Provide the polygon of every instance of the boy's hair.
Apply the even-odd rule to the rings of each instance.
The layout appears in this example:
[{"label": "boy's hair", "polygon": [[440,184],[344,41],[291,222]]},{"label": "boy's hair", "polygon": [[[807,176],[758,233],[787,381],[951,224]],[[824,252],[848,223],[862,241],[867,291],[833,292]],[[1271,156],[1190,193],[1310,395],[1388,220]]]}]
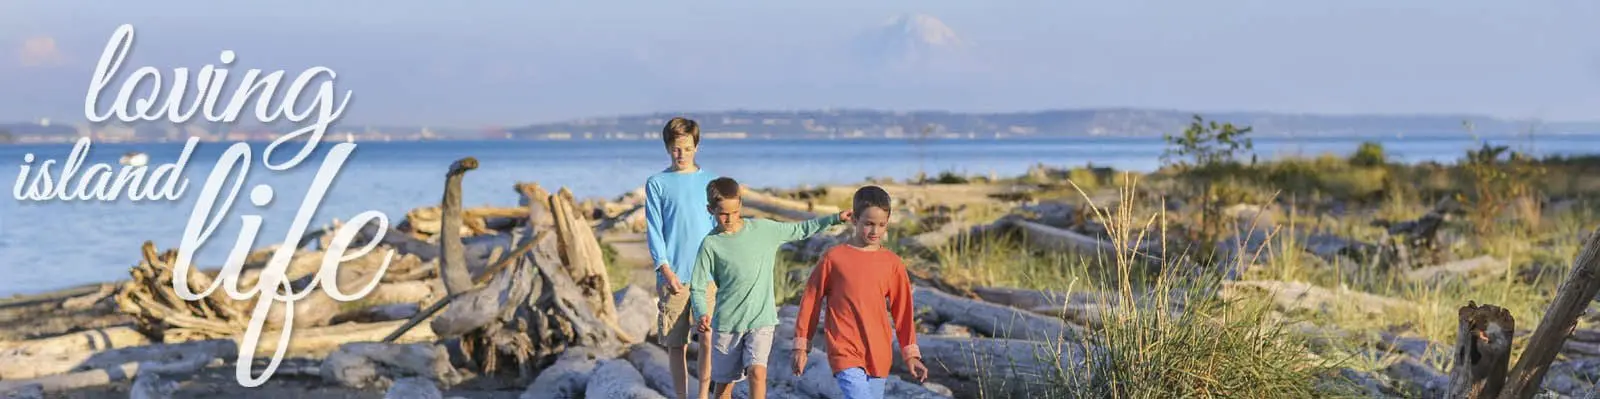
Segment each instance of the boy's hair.
[{"label": "boy's hair", "polygon": [[716,207],[722,199],[740,199],[740,184],[732,178],[726,177],[720,177],[709,182],[706,189],[708,203]]},{"label": "boy's hair", "polygon": [[891,198],[887,192],[880,187],[874,185],[870,185],[858,189],[854,194],[853,199],[853,212],[857,215],[861,215],[867,208],[874,207],[882,209],[887,213],[891,212]]},{"label": "boy's hair", "polygon": [[680,117],[675,117],[666,123],[662,131],[662,138],[664,145],[669,146],[679,137],[683,136],[687,136],[692,138],[694,145],[698,146],[700,139],[700,130],[697,122],[691,119]]}]

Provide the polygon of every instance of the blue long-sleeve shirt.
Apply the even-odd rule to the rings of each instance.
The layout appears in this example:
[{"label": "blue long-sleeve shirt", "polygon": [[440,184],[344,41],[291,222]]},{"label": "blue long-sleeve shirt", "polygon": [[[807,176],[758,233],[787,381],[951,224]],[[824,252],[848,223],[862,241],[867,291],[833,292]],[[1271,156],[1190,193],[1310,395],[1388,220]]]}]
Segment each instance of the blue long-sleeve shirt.
[{"label": "blue long-sleeve shirt", "polygon": [[[681,173],[668,169],[648,177],[645,187],[648,247],[653,260],[653,267],[658,268],[665,263],[685,286],[690,285],[698,251],[702,241],[715,227],[714,219],[707,209],[706,189],[708,184],[719,176],[702,169],[693,172]],[[658,269],[658,285],[668,283],[661,278]]]}]

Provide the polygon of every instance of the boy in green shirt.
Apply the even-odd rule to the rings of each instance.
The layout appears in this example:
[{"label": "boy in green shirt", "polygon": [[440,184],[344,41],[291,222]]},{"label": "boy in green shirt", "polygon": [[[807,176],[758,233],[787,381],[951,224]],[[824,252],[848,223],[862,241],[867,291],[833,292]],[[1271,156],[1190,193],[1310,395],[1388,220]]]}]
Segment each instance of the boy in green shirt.
[{"label": "boy in green shirt", "polygon": [[[797,223],[783,223],[770,220],[741,217],[740,185],[733,178],[721,177],[707,185],[708,208],[718,225],[702,242],[690,284],[692,308],[699,321],[698,328],[703,334],[714,330],[712,354],[712,390],[718,398],[731,398],[731,385],[749,375],[752,399],[764,399],[766,384],[766,362],[778,322],[773,284],[777,248],[783,243],[808,238],[835,224],[850,221],[850,210]],[[714,282],[716,286],[714,314],[708,314],[705,287]]]}]

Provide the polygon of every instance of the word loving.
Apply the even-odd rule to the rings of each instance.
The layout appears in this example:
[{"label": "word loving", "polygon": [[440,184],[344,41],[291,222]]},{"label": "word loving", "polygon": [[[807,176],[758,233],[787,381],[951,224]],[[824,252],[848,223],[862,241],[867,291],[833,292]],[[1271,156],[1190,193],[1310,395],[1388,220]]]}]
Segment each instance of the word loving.
[{"label": "word loving", "polygon": [[[342,293],[335,281],[339,263],[361,257],[373,250],[388,228],[388,218],[379,211],[360,212],[337,231],[311,284],[300,292],[294,292],[285,272],[311,219],[356,144],[342,143],[333,146],[320,166],[284,240],[268,262],[255,286],[241,290],[238,281],[246,258],[263,223],[260,215],[241,215],[242,229],[217,279],[198,293],[190,289],[187,279],[194,255],[229,212],[251,168],[251,146],[241,142],[229,146],[208,176],[188,220],[173,269],[172,287],[184,300],[195,301],[211,295],[221,287],[229,297],[243,301],[257,298],[240,348],[235,377],[242,386],[257,387],[269,379],[279,365],[291,338],[295,301],[304,298],[320,283],[330,297],[340,301],[354,301],[370,293],[381,279],[394,255],[391,249],[376,274],[358,292]],[[235,59],[232,51],[221,52],[222,67],[206,65],[197,72],[193,101],[185,104],[188,68],[175,68],[170,86],[164,94],[161,73],[154,67],[137,68],[121,85],[109,110],[101,110],[100,96],[117,75],[133,45],[133,26],[123,24],[113,33],[98,62],[85,99],[85,114],[91,121],[102,122],[114,117],[125,123],[165,119],[173,123],[187,122],[198,113],[211,122],[234,122],[255,93],[255,114],[262,123],[272,123],[282,117],[305,126],[271,142],[261,154],[261,163],[270,170],[285,170],[301,164],[320,142],[328,127],[341,116],[352,95],[348,90],[336,105],[333,84],[335,73],[326,67],[315,67],[302,72],[283,93],[277,91],[285,73],[280,70],[263,76],[257,68],[247,71],[228,102],[219,108],[220,94],[228,82],[229,72],[225,67]],[[110,199],[127,183],[130,200],[149,199],[177,200],[187,186],[187,181],[175,183],[197,140],[191,138],[179,163],[161,166],[138,194],[145,166],[125,166],[110,191],[104,186],[110,177],[110,167],[103,164],[92,166],[78,181],[78,188],[69,195],[66,188],[87,154],[88,140],[79,141],[58,179],[50,179],[48,170],[53,160],[45,161],[25,194],[22,181],[34,159],[27,154],[13,195],[19,200],[89,199],[85,187],[98,177],[94,198]],[[276,351],[260,377],[251,378],[250,369],[268,311],[276,301],[283,301],[284,317]],[[274,164],[272,155],[293,139],[307,135],[306,143],[288,160]],[[262,184],[250,189],[250,204],[265,208],[274,198],[273,187]],[[375,220],[379,235],[360,248],[346,253],[359,230]],[[315,90],[304,108],[296,108],[310,88]],[[153,186],[163,179],[164,189],[158,194]],[[228,182],[232,181],[225,197],[219,197]],[[272,100],[281,94],[281,101],[273,108]]]}]

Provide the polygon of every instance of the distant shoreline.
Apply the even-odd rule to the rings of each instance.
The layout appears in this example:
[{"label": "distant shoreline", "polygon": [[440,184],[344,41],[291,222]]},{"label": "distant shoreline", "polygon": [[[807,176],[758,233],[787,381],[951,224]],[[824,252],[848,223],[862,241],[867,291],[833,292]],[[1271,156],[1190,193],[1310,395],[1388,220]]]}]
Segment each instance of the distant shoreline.
[{"label": "distant shoreline", "polygon": [[[957,138],[945,137],[914,138],[898,137],[842,137],[828,138],[806,137],[754,137],[746,138],[704,137],[704,142],[738,142],[742,141],[779,142],[942,142],[1059,141],[1082,140],[1131,141],[1165,141],[1164,136],[1135,135],[1079,135],[1069,136],[1053,135],[1049,136],[1018,136]],[[1600,140],[1600,132],[1541,133],[1530,136],[1519,134],[1476,134],[1461,133],[1441,133],[1394,135],[1359,134],[1353,135],[1252,135],[1251,139],[1281,142],[1330,142],[1360,140],[1440,140],[1445,139],[1538,140],[1542,138],[1591,138]],[[356,144],[397,143],[429,143],[536,142],[637,142],[659,140],[655,138],[574,138],[570,139],[526,138],[497,139],[485,138],[452,138],[434,139],[358,139],[351,141]],[[72,146],[80,139],[75,137],[67,140],[12,142],[0,142],[0,146]],[[92,142],[97,145],[106,144],[181,144],[188,140],[111,140],[96,138]],[[202,139],[199,143],[235,143],[264,144],[271,143],[275,139],[259,138],[235,140]],[[324,143],[338,143],[344,141],[334,139],[330,136],[323,139]],[[308,139],[298,138],[290,142],[303,142]]]}]

